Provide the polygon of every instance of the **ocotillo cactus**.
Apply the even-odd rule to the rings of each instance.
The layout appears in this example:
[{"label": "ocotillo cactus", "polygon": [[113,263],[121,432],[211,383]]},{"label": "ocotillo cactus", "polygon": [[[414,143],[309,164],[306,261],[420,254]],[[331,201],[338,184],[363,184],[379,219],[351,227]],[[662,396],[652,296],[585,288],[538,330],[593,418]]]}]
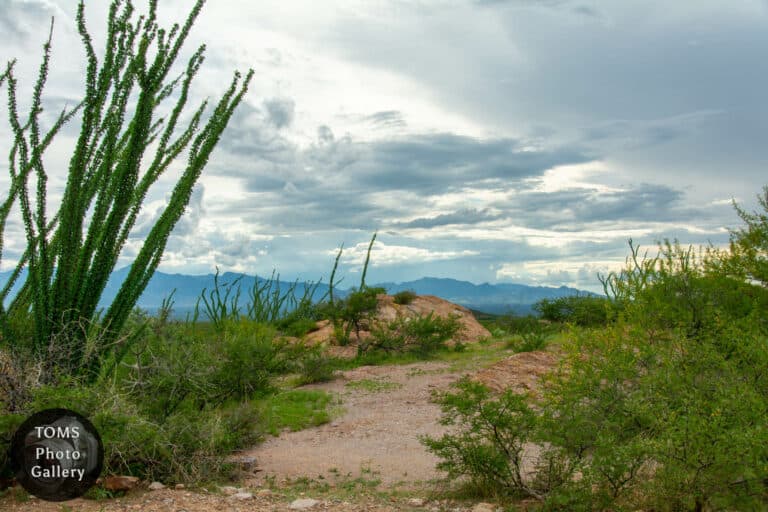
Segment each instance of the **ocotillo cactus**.
[{"label": "ocotillo cactus", "polygon": [[[168,75],[205,1],[198,0],[183,25],[175,24],[169,31],[158,26],[156,16],[157,0],[150,0],[148,13],[135,19],[132,1],[114,0],[109,9],[105,53],[98,59],[86,26],[83,0],[77,10],[77,25],[87,57],[85,98],[73,109],[62,112],[55,124],[43,137],[40,132],[41,97],[48,73],[51,36],[46,43],[28,119],[22,120],[17,113],[17,84],[11,61],[0,78],[0,84],[8,89],[8,118],[14,137],[9,162],[10,186],[6,200],[0,206],[0,258],[6,221],[17,198],[25,230],[27,249],[18,263],[13,281],[25,274],[21,270],[27,267],[26,279],[6,311],[1,305],[10,292],[10,282],[0,293],[0,324],[5,340],[16,336],[7,320],[14,315],[31,314],[34,322],[33,351],[41,356],[54,340],[66,340],[71,348],[64,361],[53,362],[69,368],[97,370],[103,360],[119,358],[125,344],[116,343],[128,317],[160,261],[171,231],[185,211],[193,188],[254,74],[251,69],[244,78],[236,72],[230,85],[207,118],[205,101],[194,111],[186,127],[179,127],[179,120],[187,105],[190,87],[204,59],[204,45],[194,52],[181,75],[169,80]],[[100,318],[96,307],[152,185],[184,151],[188,151],[186,165],[170,196],[170,200],[146,238],[112,304]],[[57,213],[50,218],[46,209],[47,173],[42,156],[54,136],[77,113],[82,123],[72,154],[62,201]],[[97,328],[99,343],[90,359],[86,354],[86,340]],[[164,117],[158,117],[159,107],[172,98],[174,102]],[[157,145],[151,158],[145,154],[151,144]],[[35,196],[29,194],[34,179]]]}]

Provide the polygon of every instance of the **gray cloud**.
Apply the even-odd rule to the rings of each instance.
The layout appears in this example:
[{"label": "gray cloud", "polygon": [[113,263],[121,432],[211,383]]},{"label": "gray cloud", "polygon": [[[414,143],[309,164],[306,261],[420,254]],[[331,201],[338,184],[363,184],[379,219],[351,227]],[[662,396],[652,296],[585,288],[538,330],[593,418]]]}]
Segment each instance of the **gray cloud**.
[{"label": "gray cloud", "polygon": [[278,129],[289,127],[293,121],[295,108],[295,102],[289,98],[275,98],[264,101],[264,108],[266,109],[269,121]]},{"label": "gray cloud", "polygon": [[492,181],[508,180],[515,181],[540,175],[549,168],[568,163],[580,163],[590,160],[589,156],[575,149],[567,148],[552,150],[530,150],[520,141],[512,139],[479,139],[447,133],[418,135],[368,144],[365,148],[365,158],[355,165],[356,180],[380,190],[405,189],[422,194],[437,194],[455,190],[474,184]]},{"label": "gray cloud", "polygon": [[385,111],[380,111],[365,117],[364,120],[369,122],[377,128],[402,128],[408,125],[407,124],[404,119],[402,112],[394,110],[389,110]]},{"label": "gray cloud", "polygon": [[480,210],[473,208],[469,208],[447,214],[444,214],[426,218],[420,218],[406,222],[396,222],[391,224],[392,227],[399,228],[431,228],[455,224],[462,225],[476,224],[489,221],[496,220],[504,216],[491,213],[488,208]]}]

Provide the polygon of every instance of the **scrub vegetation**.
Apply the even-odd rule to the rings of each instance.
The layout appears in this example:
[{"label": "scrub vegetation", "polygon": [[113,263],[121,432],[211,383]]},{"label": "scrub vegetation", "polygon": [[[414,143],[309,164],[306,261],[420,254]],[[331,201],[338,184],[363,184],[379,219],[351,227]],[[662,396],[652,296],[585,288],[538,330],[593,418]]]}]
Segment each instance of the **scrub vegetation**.
[{"label": "scrub vegetation", "polygon": [[[204,3],[198,0],[184,23],[164,30],[156,22],[157,1],[149,1],[149,13],[136,19],[131,1],[111,3],[104,54],[97,58],[80,4],[77,21],[87,58],[86,93],[80,104],[62,112],[46,130],[41,127],[42,97],[49,66],[49,36],[27,117],[19,116],[14,61],[0,75],[0,86],[6,88],[10,129],[9,190],[0,207],[0,258],[9,218],[20,215],[27,246],[0,292],[0,482],[10,477],[4,459],[12,433],[31,412],[62,406],[86,415],[100,432],[105,448],[105,474],[135,475],[144,479],[197,484],[237,476],[231,453],[285,430],[296,430],[329,422],[338,404],[334,397],[322,391],[297,387],[333,379],[335,370],[368,364],[392,364],[436,358],[468,370],[520,352],[552,349],[563,357],[538,394],[497,393],[467,378],[435,397],[450,433],[422,441],[440,460],[439,466],[468,494],[508,500],[533,499],[541,510],[760,510],[768,506],[768,319],[768,186],[760,198],[762,213],[735,208],[745,225],[733,231],[729,250],[687,248],[674,241],[663,241],[652,258],[631,243],[625,270],[601,277],[606,297],[582,296],[542,301],[535,306],[540,317],[502,317],[485,321],[494,337],[469,346],[449,342],[459,329],[458,319],[430,315],[378,325],[372,323],[381,290],[365,283],[375,233],[370,242],[359,286],[342,295],[335,287],[341,248],[333,265],[327,295],[315,299],[319,281],[282,289],[274,275],[244,292],[238,280],[222,282],[217,271],[212,288],[203,292],[192,316],[174,321],[172,294],[155,316],[134,307],[160,261],[170,234],[186,208],[194,186],[253,77],[237,73],[210,112],[205,102],[184,115],[193,80],[204,60],[204,47],[197,49],[175,79],[171,70]],[[145,239],[114,301],[103,311],[96,307],[152,186],[181,157],[186,159],[167,205]],[[66,123],[81,122],[58,211],[48,212],[45,151]],[[322,345],[308,345],[302,340],[322,319],[331,323],[339,346],[357,342],[357,357],[342,361],[329,356]],[[387,381],[359,380],[348,388],[383,393],[396,385]],[[402,291],[394,301],[407,306],[415,296]],[[529,447],[538,447],[531,465]]]},{"label": "scrub vegetation", "polygon": [[[768,432],[764,424],[768,407],[768,280],[764,271],[768,255],[768,186],[759,200],[764,212],[737,211],[747,226],[733,231],[729,250],[687,248],[669,240],[660,244],[656,256],[650,258],[630,241],[630,253],[625,270],[601,277],[608,300],[583,297],[538,304],[541,313],[569,322],[567,336],[559,348],[563,360],[546,381],[540,397],[527,396],[510,391],[497,395],[478,383],[462,379],[453,389],[436,397],[444,412],[443,423],[458,427],[448,435],[423,440],[452,478],[460,478],[467,493],[505,499],[534,498],[543,510],[763,510],[768,502]],[[525,451],[531,446],[539,446],[536,452]]]}]

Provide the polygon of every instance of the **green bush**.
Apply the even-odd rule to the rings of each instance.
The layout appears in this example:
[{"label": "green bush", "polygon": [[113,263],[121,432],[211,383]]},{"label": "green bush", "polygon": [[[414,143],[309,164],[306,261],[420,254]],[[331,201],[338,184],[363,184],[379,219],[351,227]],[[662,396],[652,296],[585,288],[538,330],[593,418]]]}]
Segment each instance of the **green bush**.
[{"label": "green bush", "polygon": [[316,345],[309,347],[303,347],[298,361],[299,383],[301,385],[331,381],[334,377],[334,372],[338,366],[336,360],[329,357],[323,352],[323,347]]},{"label": "green bush", "polygon": [[299,338],[309,333],[317,330],[316,322],[313,318],[291,317],[290,318],[277,324],[277,327],[284,335]]},{"label": "green bush", "polygon": [[446,342],[455,336],[461,330],[461,324],[455,316],[445,317],[436,316],[431,312],[427,314],[411,318],[402,316],[386,325],[379,325],[374,327],[368,340],[361,342],[358,348],[359,354],[369,351],[402,352],[409,352],[425,358],[436,351],[446,347]]},{"label": "green bush", "polygon": [[385,288],[362,286],[360,288],[351,292],[342,300],[338,300],[326,306],[319,306],[319,310],[328,316],[335,326],[334,334],[337,341],[340,345],[347,345],[350,340],[350,335],[354,329],[358,340],[360,332],[376,311],[378,304],[377,295],[385,293]]},{"label": "green bush", "polygon": [[543,319],[554,322],[569,323],[580,326],[594,326],[605,325],[608,321],[610,314],[610,303],[606,298],[587,295],[575,295],[550,299],[543,299],[534,304],[533,308],[540,314]]},{"label": "green bush", "polygon": [[509,392],[495,398],[484,385],[464,378],[455,384],[456,391],[440,394],[436,398],[443,412],[441,424],[458,428],[438,438],[428,437],[420,438],[427,448],[441,459],[436,467],[447,472],[448,479],[469,478],[469,483],[483,494],[491,496],[505,495],[519,497],[538,496],[537,492],[529,487],[523,476],[523,457],[524,443],[530,439],[536,423],[536,415],[527,403],[525,397]]},{"label": "green bush", "polygon": [[[674,244],[666,243],[655,260],[637,259],[634,247],[629,269],[613,276],[611,283],[618,314],[613,322],[599,329],[572,328],[563,346],[564,362],[548,377],[534,408],[523,396],[511,399],[509,393],[493,396],[478,384],[462,384],[458,392],[440,397],[445,420],[460,428],[441,439],[425,439],[427,446],[441,458],[441,466],[453,477],[465,476],[497,495],[534,497],[541,501],[543,510],[759,510],[768,506],[768,433],[764,419],[768,413],[768,327],[765,320],[765,290],[720,272],[721,268]],[[544,454],[530,468],[533,472],[519,474],[518,449],[526,441],[544,447]]]},{"label": "green bush", "polygon": [[5,413],[0,410],[0,481],[4,478],[10,478],[13,476],[10,471],[8,455],[12,438],[17,428],[25,421],[26,417],[18,413]]},{"label": "green bush", "polygon": [[417,296],[415,292],[411,290],[402,290],[404,291],[397,292],[394,296],[394,303],[401,305],[407,305],[411,303]]},{"label": "green bush", "polygon": [[245,400],[257,395],[262,396],[274,390],[271,380],[273,376],[287,373],[293,369],[293,362],[286,342],[276,338],[276,331],[270,327],[243,321],[232,325],[225,333],[220,347],[221,361],[211,379],[213,388],[212,401],[222,403],[229,400]]},{"label": "green bush", "polygon": [[551,324],[544,324],[541,319],[533,315],[519,316],[513,314],[509,314],[498,317],[490,324],[493,329],[500,329],[498,334],[502,336],[506,334],[525,334],[531,332],[539,332],[545,330],[552,330]]},{"label": "green bush", "polygon": [[536,331],[530,331],[521,335],[517,335],[508,340],[505,345],[506,348],[511,349],[518,353],[525,352],[529,352],[542,350],[546,347],[547,341],[547,336],[541,329]]},{"label": "green bush", "polygon": [[[226,478],[234,469],[225,461],[232,451],[252,444],[259,438],[261,421],[254,406],[246,402],[215,408],[206,407],[201,409],[188,400],[161,421],[151,419],[142,413],[142,409],[113,387],[89,387],[72,380],[56,386],[44,386],[37,389],[29,408],[30,412],[50,408],[64,407],[89,417],[101,436],[105,451],[105,474],[128,474],[151,480],[156,479],[172,482],[190,482]],[[9,421],[6,415],[0,422]],[[143,402],[152,401],[143,396]]]}]

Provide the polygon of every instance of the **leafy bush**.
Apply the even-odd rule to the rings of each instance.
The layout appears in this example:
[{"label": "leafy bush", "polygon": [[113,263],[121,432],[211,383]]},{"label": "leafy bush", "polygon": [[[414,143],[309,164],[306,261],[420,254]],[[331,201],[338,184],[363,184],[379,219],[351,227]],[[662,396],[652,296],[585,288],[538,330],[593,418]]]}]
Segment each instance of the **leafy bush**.
[{"label": "leafy bush", "polygon": [[[544,510],[752,510],[765,508],[768,488],[768,430],[763,422],[768,409],[768,330],[764,312],[766,290],[721,272],[721,268],[674,244],[665,243],[654,260],[638,259],[634,248],[627,269],[608,280],[619,310],[615,321],[600,329],[572,329],[564,346],[565,360],[547,380],[534,409],[524,397],[492,396],[478,384],[461,384],[458,392],[439,397],[446,421],[460,429],[440,439],[424,439],[428,447],[441,457],[441,465],[452,477],[465,476],[498,495],[538,497]],[[543,446],[543,456],[529,467],[531,474],[519,471],[519,449],[526,441]]]},{"label": "leafy bush", "polygon": [[304,347],[298,360],[299,384],[303,385],[308,384],[331,381],[334,377],[334,372],[337,367],[337,361],[325,355],[321,346],[316,345],[311,347]]},{"label": "leafy bush", "polygon": [[[0,481],[5,478],[9,479],[13,477],[10,471],[8,456],[12,438],[16,430],[26,419],[24,415],[17,413],[5,413],[0,409]],[[3,486],[0,486],[1,491]]]},{"label": "leafy bush", "polygon": [[285,335],[299,338],[309,333],[317,330],[316,320],[309,318],[294,318],[292,317],[278,323],[277,326],[281,331]]},{"label": "leafy bush", "polygon": [[547,341],[547,336],[541,329],[536,331],[530,331],[521,335],[517,335],[508,340],[506,344],[505,343],[506,348],[512,349],[518,353],[542,350],[546,347]]},{"label": "leafy bush", "polygon": [[[261,421],[254,406],[246,402],[217,408],[200,408],[187,400],[169,415],[159,420],[151,419],[142,413],[143,409],[114,387],[90,387],[74,381],[68,381],[55,386],[42,386],[36,390],[28,412],[60,407],[69,408],[89,418],[99,432],[105,449],[105,474],[128,474],[151,480],[156,479],[173,482],[203,481],[228,477],[234,469],[225,461],[232,451],[253,444],[261,434]],[[21,415],[0,416],[0,426],[10,425],[15,429],[20,422]]]},{"label": "leafy bush", "polygon": [[415,292],[411,290],[402,290],[404,291],[397,292],[394,296],[394,303],[401,305],[407,305],[411,303],[417,296]]},{"label": "leafy bush", "polygon": [[423,357],[428,356],[438,350],[446,347],[445,343],[456,335],[461,330],[461,324],[456,316],[444,317],[437,316],[431,313],[411,318],[407,317],[401,317],[385,325],[374,326],[369,339],[359,344],[358,349],[359,354],[372,350],[377,351],[396,352],[407,351]]},{"label": "leafy bush", "polygon": [[360,339],[360,332],[376,310],[378,305],[377,295],[385,293],[384,288],[364,286],[350,293],[342,300],[338,300],[329,307],[320,309],[329,315],[335,326],[334,334],[337,341],[341,346],[349,343],[351,332],[354,330],[358,340]]},{"label": "leafy bush", "polygon": [[449,480],[467,476],[471,484],[485,494],[523,497],[539,495],[524,479],[523,457],[524,445],[530,438],[536,423],[536,415],[526,402],[525,397],[509,392],[495,398],[484,385],[464,378],[455,384],[456,392],[443,393],[436,398],[443,412],[441,424],[456,427],[456,433],[447,433],[438,438],[425,437],[421,439],[428,449],[441,459],[437,467],[447,472]]},{"label": "leafy bush", "polygon": [[604,325],[608,322],[610,310],[610,303],[606,298],[587,295],[576,295],[549,299],[543,299],[534,304],[534,310],[541,314],[542,318],[549,321],[563,323],[570,323],[581,326],[593,326]]}]

